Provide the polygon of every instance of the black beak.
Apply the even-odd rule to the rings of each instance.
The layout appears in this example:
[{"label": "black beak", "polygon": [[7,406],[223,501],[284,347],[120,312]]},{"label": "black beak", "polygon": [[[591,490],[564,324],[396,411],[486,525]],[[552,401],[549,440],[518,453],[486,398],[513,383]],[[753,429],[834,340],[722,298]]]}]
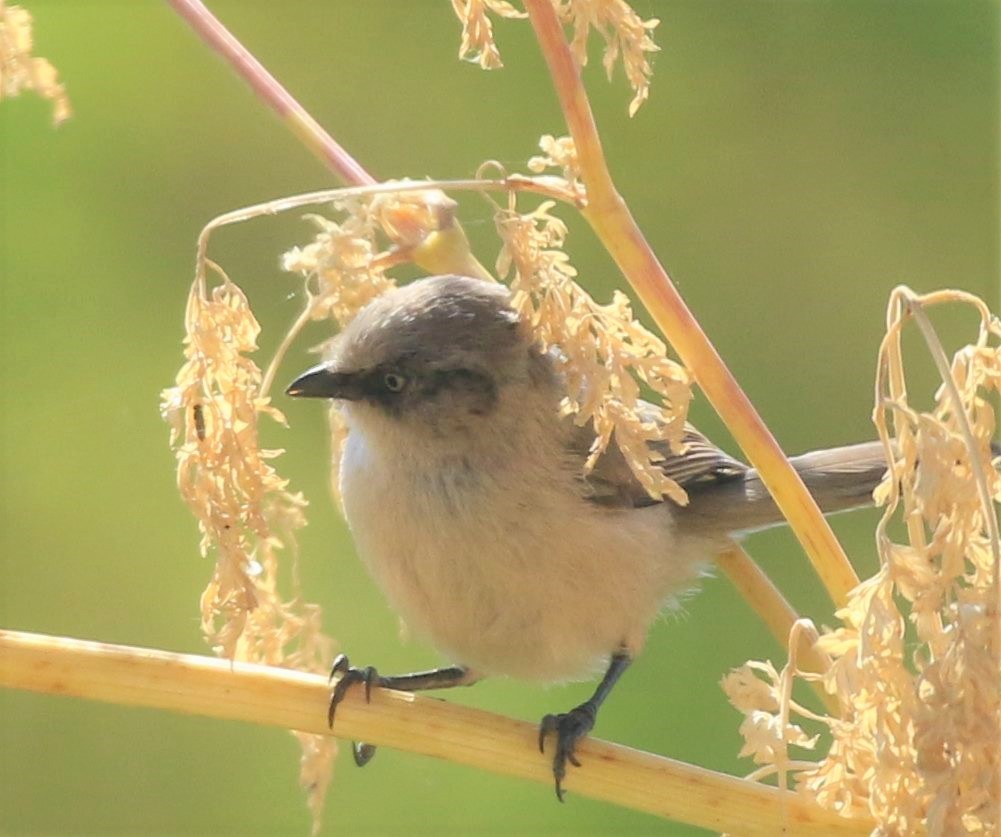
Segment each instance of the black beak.
[{"label": "black beak", "polygon": [[308,370],[295,379],[286,389],[286,394],[293,397],[324,398],[353,400],[362,397],[357,376],[353,374],[333,371],[328,365],[322,364]]}]

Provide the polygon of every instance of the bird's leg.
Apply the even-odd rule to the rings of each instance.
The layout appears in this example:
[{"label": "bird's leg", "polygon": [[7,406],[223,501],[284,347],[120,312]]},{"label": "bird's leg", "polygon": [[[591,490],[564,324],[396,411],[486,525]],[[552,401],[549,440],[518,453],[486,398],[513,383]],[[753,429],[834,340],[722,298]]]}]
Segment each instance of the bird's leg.
[{"label": "bird's leg", "polygon": [[593,728],[598,710],[620,677],[632,661],[630,655],[624,651],[620,651],[612,656],[608,669],[591,698],[568,712],[559,714],[548,714],[542,720],[539,730],[539,750],[544,753],[545,738],[551,731],[557,734],[556,746],[553,762],[553,772],[556,794],[560,802],[564,801],[562,782],[565,776],[567,761],[579,768],[580,764],[575,755],[575,749],[577,742],[587,735]]},{"label": "bird's leg", "polygon": [[[452,666],[399,675],[381,676],[374,667],[356,668],[351,665],[346,655],[340,653],[334,661],[330,675],[330,680],[338,679],[331,691],[327,717],[328,725],[332,728],[337,708],[351,686],[364,682],[366,703],[370,700],[372,686],[405,691],[414,691],[447,688],[474,684],[480,677],[463,666]],[[353,754],[355,762],[359,767],[364,766],[374,755],[376,746],[356,741],[353,745]]]}]

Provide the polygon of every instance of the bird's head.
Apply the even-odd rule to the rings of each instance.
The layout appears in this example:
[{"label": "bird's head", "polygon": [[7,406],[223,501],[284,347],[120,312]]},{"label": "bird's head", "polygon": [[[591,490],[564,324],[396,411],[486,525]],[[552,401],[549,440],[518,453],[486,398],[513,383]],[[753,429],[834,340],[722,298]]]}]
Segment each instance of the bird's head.
[{"label": "bird's head", "polygon": [[446,437],[472,430],[495,418],[506,404],[513,406],[517,391],[554,390],[555,378],[547,359],[534,347],[532,336],[511,307],[509,291],[501,284],[457,276],[440,276],[419,280],[382,295],[362,310],[333,342],[327,361],[303,373],[286,389],[290,396],[338,399],[347,403],[348,422],[374,430],[405,431],[415,441],[423,437]]}]

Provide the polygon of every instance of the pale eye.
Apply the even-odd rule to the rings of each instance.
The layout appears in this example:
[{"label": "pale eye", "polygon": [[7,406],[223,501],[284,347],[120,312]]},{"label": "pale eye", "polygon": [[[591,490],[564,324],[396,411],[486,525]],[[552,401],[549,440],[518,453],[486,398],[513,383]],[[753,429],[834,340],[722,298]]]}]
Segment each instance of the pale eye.
[{"label": "pale eye", "polygon": [[406,378],[398,373],[390,372],[384,375],[383,380],[383,384],[386,390],[393,393],[398,393],[402,391],[406,384]]}]

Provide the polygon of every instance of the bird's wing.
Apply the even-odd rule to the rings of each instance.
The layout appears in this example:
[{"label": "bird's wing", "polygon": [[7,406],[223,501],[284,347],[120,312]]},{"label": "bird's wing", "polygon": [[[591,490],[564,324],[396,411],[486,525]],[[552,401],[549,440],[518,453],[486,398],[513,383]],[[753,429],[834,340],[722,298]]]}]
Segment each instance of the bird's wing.
[{"label": "bird's wing", "polygon": [[[749,467],[724,452],[691,425],[686,423],[683,435],[684,453],[674,453],[666,442],[652,442],[650,448],[665,458],[655,464],[670,478],[684,488],[732,480],[744,476]],[[635,477],[613,436],[608,448],[591,472],[584,478],[586,497],[597,504],[614,507],[640,507],[657,503]],[[590,424],[575,430],[571,445],[574,455],[585,458],[594,439],[594,431]],[[652,405],[643,402],[640,407],[642,419],[659,422],[659,411]]]}]

